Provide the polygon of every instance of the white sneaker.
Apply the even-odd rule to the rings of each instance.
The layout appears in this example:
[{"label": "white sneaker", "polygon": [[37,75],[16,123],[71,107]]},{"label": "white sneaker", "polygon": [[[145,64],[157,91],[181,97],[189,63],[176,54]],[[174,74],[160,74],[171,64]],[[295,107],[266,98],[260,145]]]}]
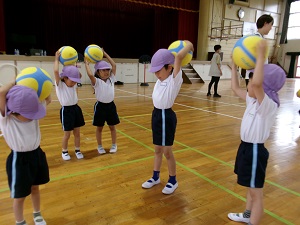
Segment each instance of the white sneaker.
[{"label": "white sneaker", "polygon": [[117,151],[117,145],[113,146],[112,146],[109,152],[112,153],[116,153]]},{"label": "white sneaker", "polygon": [[65,160],[66,161],[71,159],[70,154],[69,156],[68,152],[62,152],[62,156],[63,160]]},{"label": "white sneaker", "polygon": [[250,218],[247,218],[243,217],[243,213],[229,213],[228,216],[228,218],[234,221],[239,222],[249,223],[250,222]]},{"label": "white sneaker", "polygon": [[105,154],[106,152],[104,148],[102,147],[100,148],[98,148],[98,153],[101,154]]},{"label": "white sneaker", "polygon": [[75,152],[75,154],[78,160],[79,159],[83,159],[84,158],[83,154],[79,151],[80,152]]},{"label": "white sneaker", "polygon": [[178,182],[177,181],[175,185],[174,185],[171,183],[167,183],[163,190],[162,189],[162,193],[167,194],[171,194],[176,190],[178,186]]},{"label": "white sneaker", "polygon": [[47,225],[46,221],[44,220],[42,216],[36,216],[38,217],[34,217],[34,221],[35,225]]},{"label": "white sneaker", "polygon": [[160,178],[157,180],[156,181],[152,178],[150,178],[150,179],[143,183],[142,186],[144,188],[148,189],[154,186],[155,185],[160,183]]}]

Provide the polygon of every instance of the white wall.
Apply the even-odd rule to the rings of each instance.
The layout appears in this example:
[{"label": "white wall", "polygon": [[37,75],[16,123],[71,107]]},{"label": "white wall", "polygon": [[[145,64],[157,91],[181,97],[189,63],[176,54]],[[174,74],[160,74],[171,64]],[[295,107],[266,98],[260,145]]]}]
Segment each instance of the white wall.
[{"label": "white wall", "polygon": [[278,54],[277,58],[278,62],[284,69],[287,73],[289,71],[290,61],[291,61],[291,57],[290,55],[286,55],[287,52],[300,52],[300,40],[288,40],[288,43],[286,44],[281,44],[279,49],[278,50]]}]

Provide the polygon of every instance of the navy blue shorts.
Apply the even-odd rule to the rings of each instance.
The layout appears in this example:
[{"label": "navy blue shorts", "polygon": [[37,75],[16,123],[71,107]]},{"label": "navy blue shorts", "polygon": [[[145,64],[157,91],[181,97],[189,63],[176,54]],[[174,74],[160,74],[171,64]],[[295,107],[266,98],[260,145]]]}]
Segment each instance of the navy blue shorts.
[{"label": "navy blue shorts", "polygon": [[153,143],[154,145],[165,146],[172,146],[174,142],[176,129],[177,121],[176,113],[170,108],[171,109],[160,109],[154,108],[153,112],[152,113],[152,129]]},{"label": "navy blue shorts", "polygon": [[114,102],[115,101],[113,101],[109,103],[103,103],[98,101],[98,102],[95,103],[94,108],[94,112],[93,125],[96,126],[100,126],[100,127],[104,126],[104,125],[106,121],[109,126],[113,126],[119,124],[120,122],[117,112],[116,106]]},{"label": "navy blue shorts", "polygon": [[27,196],[31,194],[31,187],[34,185],[39,185],[44,184],[49,182],[49,170],[45,154],[40,147],[32,151],[26,152],[17,152],[12,150],[7,159],[6,164],[6,168],[8,179],[8,183],[11,193],[11,198],[22,198]]},{"label": "navy blue shorts", "polygon": [[254,188],[263,188],[265,180],[266,171],[268,158],[269,158],[269,154],[268,150],[264,146],[264,144],[259,144],[247,143],[242,141],[239,147],[236,158],[234,171],[237,175],[237,183],[243,186]]},{"label": "navy blue shorts", "polygon": [[60,110],[60,118],[63,128],[64,131],[70,131],[74,130],[74,128],[80,127],[85,125],[83,114],[81,108],[76,104],[77,105],[67,106],[63,106]]}]

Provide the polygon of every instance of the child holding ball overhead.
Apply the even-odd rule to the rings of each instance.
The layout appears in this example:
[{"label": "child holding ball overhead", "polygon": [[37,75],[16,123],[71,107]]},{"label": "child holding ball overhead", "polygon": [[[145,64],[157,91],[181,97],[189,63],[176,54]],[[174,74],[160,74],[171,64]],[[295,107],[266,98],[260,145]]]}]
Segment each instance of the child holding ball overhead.
[{"label": "child holding ball overhead", "polygon": [[[40,209],[40,196],[39,185],[49,183],[49,171],[46,156],[42,149],[40,148],[41,134],[39,126],[39,119],[43,118],[46,114],[46,107],[40,102],[36,91],[28,87],[19,85],[15,85],[15,82],[4,86],[0,87],[0,128],[7,144],[11,150],[6,162],[6,168],[11,199],[13,197],[13,210],[16,222],[16,225],[27,225],[23,215],[25,198],[30,194],[33,207],[33,218],[35,225],[47,225],[41,214]],[[45,99],[46,104],[50,102],[49,97]]]},{"label": "child holding ball overhead", "polygon": [[255,68],[249,74],[248,92],[239,86],[237,74],[236,65],[232,62],[232,73],[231,88],[238,96],[246,101],[246,109],[242,120],[240,133],[241,141],[236,158],[234,171],[237,175],[237,183],[248,188],[247,193],[246,210],[242,213],[228,213],[229,219],[238,222],[243,222],[249,225],[256,225],[260,223],[263,213],[263,189],[269,153],[264,144],[270,134],[270,130],[275,120],[277,110],[280,104],[278,96],[278,92],[285,83],[286,75],[284,71],[278,66],[274,64],[264,64],[267,48],[267,44],[266,40],[261,40],[257,45],[257,59]]},{"label": "child holding ball overhead", "polygon": [[81,83],[81,75],[77,67],[72,65],[64,66],[60,75],[59,72],[59,63],[60,51],[57,51],[55,55],[54,68],[55,81],[56,93],[59,101],[61,105],[60,114],[60,118],[64,134],[62,141],[62,156],[63,160],[70,160],[71,158],[68,152],[68,141],[73,130],[75,149],[75,154],[78,160],[84,158],[84,157],[80,150],[80,127],[85,125],[83,114],[81,109],[78,104],[78,98],[76,90],[77,86],[77,83]]},{"label": "child holding ball overhead", "polygon": [[120,123],[115,103],[114,102],[114,84],[116,80],[115,76],[116,72],[116,64],[110,56],[102,49],[104,58],[105,56],[109,63],[103,60],[97,62],[94,67],[96,72],[93,74],[89,66],[89,60],[85,57],[85,65],[87,73],[91,81],[91,83],[95,91],[95,94],[97,101],[94,106],[94,114],[93,125],[97,127],[96,130],[96,137],[98,146],[97,149],[100,154],[105,154],[106,152],[102,145],[102,132],[105,122],[108,124],[111,133],[112,145],[109,152],[112,153],[117,153],[117,143],[116,128],[115,126]]},{"label": "child holding ball overhead", "polygon": [[188,52],[193,50],[193,44],[189,41],[185,40],[186,44],[178,53],[175,57],[168,49],[159,49],[153,56],[151,60],[151,67],[149,71],[156,74],[154,75],[158,78],[153,91],[152,96],[154,107],[152,114],[152,127],[153,143],[155,146],[154,163],[153,176],[148,180],[142,184],[142,187],[148,189],[160,183],[160,172],[163,155],[166,157],[168,166],[169,176],[168,182],[162,191],[165,194],[172,194],[178,186],[178,183],[176,179],[176,162],[172,151],[172,147],[174,140],[177,122],[177,118],[175,113],[172,109],[173,104],[183,82],[181,66],[182,61]]}]

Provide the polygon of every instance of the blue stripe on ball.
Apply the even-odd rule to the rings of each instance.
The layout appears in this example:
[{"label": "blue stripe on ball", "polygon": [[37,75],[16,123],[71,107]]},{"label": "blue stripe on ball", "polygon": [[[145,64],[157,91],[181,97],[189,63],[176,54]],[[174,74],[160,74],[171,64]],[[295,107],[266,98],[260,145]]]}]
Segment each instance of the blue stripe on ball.
[{"label": "blue stripe on ball", "polygon": [[37,92],[39,98],[40,97],[42,90],[44,82],[48,81],[52,82],[51,78],[44,74],[42,70],[39,68],[35,68],[38,70],[32,74],[23,75],[15,80],[17,81],[15,82],[18,82],[24,79],[30,78],[34,78],[37,82],[38,84],[38,88]]},{"label": "blue stripe on ball", "polygon": [[95,61],[99,61],[99,60],[93,57],[92,56],[91,54],[87,53],[86,52],[87,55],[90,59],[91,60],[95,62]]},{"label": "blue stripe on ball", "polygon": [[239,46],[248,57],[255,63],[256,61],[256,59],[244,45],[245,44],[243,44]]},{"label": "blue stripe on ball", "polygon": [[173,51],[178,53],[184,46],[183,43],[185,42],[181,41],[180,42],[179,46],[178,46],[175,48],[170,49],[168,50],[172,52]]}]

